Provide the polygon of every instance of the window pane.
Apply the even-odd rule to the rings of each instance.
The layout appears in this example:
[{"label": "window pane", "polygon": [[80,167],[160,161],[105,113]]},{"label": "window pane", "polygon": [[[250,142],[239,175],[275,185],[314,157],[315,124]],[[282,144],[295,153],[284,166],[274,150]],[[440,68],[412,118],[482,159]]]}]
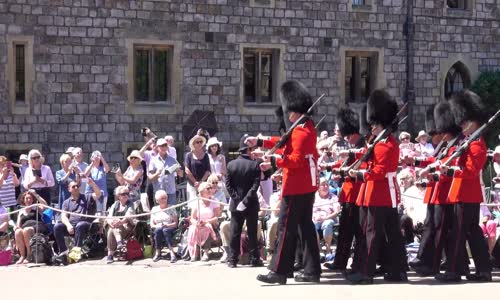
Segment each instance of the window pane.
[{"label": "window pane", "polygon": [[154,101],[167,101],[168,89],[168,50],[155,50],[154,61]]},{"label": "window pane", "polygon": [[253,54],[245,54],[244,57],[244,96],[245,102],[255,102],[256,100],[255,94],[256,76],[255,72],[256,70],[256,56]]},{"label": "window pane", "polygon": [[351,102],[355,100],[353,98],[354,96],[354,82],[352,74],[353,74],[355,60],[351,57],[347,56],[346,58],[345,67],[345,91],[346,93],[345,98],[347,102]]},{"label": "window pane", "polygon": [[354,0],[352,1],[353,5],[354,6],[360,6],[365,5],[365,0]]},{"label": "window pane", "polygon": [[149,61],[150,51],[143,49],[135,49],[135,74],[136,96],[136,101],[149,101]]},{"label": "window pane", "polygon": [[459,1],[457,0],[447,0],[447,6],[450,8],[459,8]]},{"label": "window pane", "polygon": [[260,86],[260,90],[261,102],[272,102],[272,54],[261,54],[261,67]]},{"label": "window pane", "polygon": [[368,99],[370,92],[370,85],[369,87],[370,79],[370,72],[369,68],[370,64],[370,58],[366,57],[361,57],[360,60],[360,72],[361,78],[360,85],[361,93],[360,93],[362,101],[366,101]]},{"label": "window pane", "polygon": [[25,101],[25,45],[16,45],[15,48],[15,87],[16,101],[23,102]]}]

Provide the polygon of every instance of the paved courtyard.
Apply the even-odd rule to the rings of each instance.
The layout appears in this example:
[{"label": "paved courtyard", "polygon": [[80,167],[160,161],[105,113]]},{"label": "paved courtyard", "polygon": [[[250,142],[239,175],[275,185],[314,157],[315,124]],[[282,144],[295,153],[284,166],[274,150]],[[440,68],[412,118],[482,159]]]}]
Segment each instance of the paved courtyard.
[{"label": "paved courtyard", "polygon": [[[71,300],[88,299],[116,299],[120,300],[137,299],[236,299],[240,300],[251,299],[360,299],[407,300],[416,299],[420,300],[437,299],[473,299],[481,296],[488,297],[500,294],[500,271],[496,270],[493,284],[462,283],[451,285],[441,285],[431,278],[417,278],[414,273],[410,273],[410,282],[406,284],[385,284],[382,279],[377,279],[376,284],[369,286],[352,286],[339,274],[324,271],[320,284],[299,284],[290,279],[286,286],[274,286],[262,284],[254,279],[257,274],[267,272],[266,268],[252,268],[244,266],[232,269],[216,262],[205,262],[188,263],[181,261],[173,265],[164,260],[154,264],[150,258],[132,263],[116,262],[112,265],[106,265],[103,260],[89,261],[63,267],[40,267],[12,266],[0,268],[0,281],[2,285],[2,299],[65,299]],[[18,291],[26,291],[24,295],[18,298]]]}]

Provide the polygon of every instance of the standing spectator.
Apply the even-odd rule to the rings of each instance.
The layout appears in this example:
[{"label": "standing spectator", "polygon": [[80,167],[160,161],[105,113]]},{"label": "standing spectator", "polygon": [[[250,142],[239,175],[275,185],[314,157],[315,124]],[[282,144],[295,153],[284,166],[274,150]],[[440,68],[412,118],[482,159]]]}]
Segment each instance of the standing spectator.
[{"label": "standing spectator", "polygon": [[212,206],[210,201],[211,199],[211,190],[212,188],[210,184],[206,182],[202,182],[198,187],[198,191],[202,199],[199,203],[199,205],[193,208],[190,221],[191,223],[188,233],[188,250],[192,261],[196,261],[197,257],[197,246],[204,248],[202,260],[207,261],[209,260],[208,253],[208,249],[210,249],[212,240],[217,240],[214,228],[216,228],[218,220],[219,210],[218,206]]},{"label": "standing spectator", "polygon": [[[97,212],[105,212],[107,204],[108,197],[107,184],[107,174],[110,170],[109,166],[101,152],[96,150],[91,154],[90,165],[86,168],[85,172],[85,176],[91,178],[101,190],[102,194],[100,199],[97,202]],[[92,193],[92,189],[88,184],[84,194]]]},{"label": "standing spectator", "polygon": [[201,182],[205,181],[210,174],[210,163],[209,158],[204,148],[206,141],[205,137],[199,135],[195,135],[189,142],[189,146],[191,150],[186,156],[185,163],[185,169],[188,182],[187,186],[188,200],[193,200],[196,196],[196,191]]},{"label": "standing spectator", "polygon": [[31,149],[28,155],[29,162],[29,166],[26,171],[24,180],[23,185],[25,189],[33,189],[45,200],[50,204],[51,203],[50,192],[50,188],[55,185],[55,181],[50,167],[44,164],[44,158],[41,154],[37,149]]},{"label": "standing spectator", "polygon": [[318,139],[318,144],[320,141],[327,140],[329,136],[328,135],[328,131],[324,130],[326,131],[322,131],[320,134],[320,137]]},{"label": "standing spectator", "polygon": [[492,200],[496,202],[500,202],[500,144],[498,147],[497,145],[493,153],[493,162],[495,174],[495,176],[492,180],[494,185],[493,186]]},{"label": "standing spectator", "polygon": [[416,138],[417,143],[416,143],[414,147],[415,149],[415,154],[416,156],[426,158],[432,156],[434,152],[434,148],[431,143],[428,142],[429,136],[424,130],[421,130]]},{"label": "standing spectator", "polygon": [[[220,202],[227,203],[226,197],[224,192],[222,191],[221,187],[221,183],[219,180],[218,176],[214,174],[212,174],[208,177],[207,182],[211,184],[213,189],[211,191],[213,195],[214,199]],[[223,205],[221,203],[221,209],[223,209]]]},{"label": "standing spectator", "polygon": [[7,234],[9,223],[10,220],[9,215],[6,214],[7,212],[6,208],[3,205],[0,199],[0,236],[5,235]]},{"label": "standing spectator", "polygon": [[60,163],[62,168],[55,173],[56,177],[56,181],[58,185],[59,189],[58,198],[58,208],[62,209],[62,205],[65,200],[69,198],[71,194],[68,188],[68,184],[73,181],[78,183],[80,180],[80,174],[77,166],[73,162],[71,157],[67,154],[62,154],[60,158]]},{"label": "standing spectator", "polygon": [[[148,167],[148,178],[153,186],[153,191],[156,195],[157,191],[164,190],[168,195],[169,206],[177,204],[176,194],[175,173],[179,176],[183,176],[183,173],[176,159],[170,156],[168,152],[169,147],[165,139],[160,139],[157,141],[158,151],[158,155],[153,158],[152,159]],[[169,168],[173,167],[178,164],[178,168],[170,173]]]},{"label": "standing spectator", "polygon": [[408,132],[404,131],[402,131],[399,136],[400,144],[399,143],[400,153],[400,159],[409,157],[413,157],[415,155],[414,148],[415,148],[414,144],[410,142],[411,140],[411,136]]},{"label": "standing spectator", "polygon": [[96,211],[96,206],[95,201],[101,197],[101,191],[97,185],[90,178],[87,183],[93,188],[93,193],[85,195],[80,193],[78,183],[74,182],[69,183],[68,187],[71,193],[71,197],[64,201],[61,216],[61,221],[54,226],[54,235],[59,251],[59,255],[64,265],[67,264],[68,249],[64,237],[70,235],[75,235],[75,244],[77,247],[81,247],[91,225],[92,219],[68,213],[73,213],[90,215],[94,215]]},{"label": "standing spectator", "polygon": [[28,163],[28,156],[25,154],[21,154],[19,159],[20,169],[20,188],[21,192],[24,192],[26,190],[23,185],[25,174],[26,171],[29,166]]},{"label": "standing spectator", "polygon": [[175,141],[174,140],[173,136],[169,135],[168,135],[164,138],[168,144],[168,152],[169,156],[170,156],[177,160],[177,152],[175,147],[174,146]]},{"label": "standing spectator", "polygon": [[227,172],[226,167],[226,161],[224,156],[221,152],[222,142],[218,141],[216,137],[211,137],[207,143],[207,147],[209,155],[210,165],[211,169],[211,173],[217,175],[219,179],[222,183],[225,179],[225,176]]},{"label": "standing spectator", "polygon": [[174,209],[168,209],[168,196],[164,190],[160,190],[155,193],[155,198],[159,205],[152,208],[150,219],[151,227],[154,231],[153,235],[155,243],[156,252],[153,261],[156,262],[161,259],[161,249],[166,244],[170,251],[171,259],[171,264],[177,261],[173,246],[173,237],[177,228],[178,222],[178,218]]},{"label": "standing spectator", "polygon": [[76,146],[73,150],[73,157],[75,162],[78,169],[77,169],[80,176],[80,193],[85,193],[86,188],[87,184],[87,180],[85,176],[84,177],[84,173],[88,165],[87,163],[83,161],[83,153],[81,148]]},{"label": "standing spectator", "polygon": [[129,199],[129,189],[124,186],[118,186],[115,190],[115,196],[117,200],[113,203],[108,212],[108,217],[124,217],[120,219],[107,219],[107,223],[109,226],[107,233],[107,245],[108,251],[107,262],[108,264],[113,263],[114,259],[113,256],[116,249],[123,247],[123,238],[127,237],[131,232],[133,228],[132,219],[128,217],[133,214],[133,203]]},{"label": "standing spectator", "polygon": [[[148,139],[144,146],[139,150],[140,154],[144,157],[144,160],[146,169],[146,173],[147,175],[147,170],[149,167],[151,160],[158,155],[158,147],[156,143],[157,139],[157,138],[153,137],[149,137],[147,136],[144,138]],[[147,180],[146,187],[146,191],[148,198],[150,208],[154,206],[154,197],[153,186],[150,180],[148,179]]]},{"label": "standing spectator", "polygon": [[142,156],[138,150],[133,150],[127,158],[130,164],[126,171],[122,174],[120,169],[115,173],[115,177],[119,184],[122,185],[127,186],[130,192],[130,196],[129,200],[133,202],[140,199],[140,188],[142,184],[143,178],[143,168],[141,164],[142,160]]},{"label": "standing spectator", "polygon": [[20,211],[14,230],[15,236],[16,246],[20,253],[20,257],[16,264],[28,263],[28,259],[31,255],[30,242],[31,237],[36,233],[47,234],[47,227],[42,221],[42,217],[43,207],[28,207],[33,204],[40,204],[47,205],[45,200],[32,191],[28,191],[21,194],[19,198],[19,203],[26,207]]},{"label": "standing spectator", "polygon": [[12,207],[16,205],[15,187],[19,186],[20,183],[18,178],[14,171],[11,163],[6,160],[8,159],[4,156],[0,156],[0,200],[4,207]]}]

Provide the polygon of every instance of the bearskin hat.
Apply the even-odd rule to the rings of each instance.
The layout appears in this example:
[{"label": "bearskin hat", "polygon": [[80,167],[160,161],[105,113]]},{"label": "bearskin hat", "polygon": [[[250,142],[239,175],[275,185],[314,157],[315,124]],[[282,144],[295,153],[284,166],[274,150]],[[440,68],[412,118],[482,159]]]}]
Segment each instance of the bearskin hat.
[{"label": "bearskin hat", "polygon": [[362,106],[360,111],[359,126],[359,133],[364,136],[365,136],[371,132],[369,124],[367,122],[367,106],[366,104]]},{"label": "bearskin hat", "polygon": [[436,129],[436,124],[434,116],[434,110],[435,106],[431,106],[426,110],[425,119],[425,131],[431,136],[436,134],[437,133],[438,133]]},{"label": "bearskin hat", "polygon": [[385,127],[391,126],[394,132],[397,128],[397,122],[393,123],[397,115],[398,109],[397,103],[392,98],[386,91],[380,89],[374,91],[370,96],[367,102],[367,122],[370,124],[379,124]]},{"label": "bearskin hat", "polygon": [[350,109],[346,108],[348,109],[340,109],[337,113],[336,119],[339,130],[342,136],[346,136],[351,134],[355,134],[359,133],[359,127],[360,123],[358,117],[358,115]]},{"label": "bearskin hat", "polygon": [[275,115],[277,118],[279,125],[279,130],[281,133],[282,129],[285,133],[286,131],[286,126],[284,118],[283,110],[282,106],[278,106],[275,110]]},{"label": "bearskin hat", "polygon": [[305,86],[301,83],[294,80],[290,80],[283,83],[281,87],[281,100],[284,104],[289,112],[306,113],[313,103],[312,98]]},{"label": "bearskin hat", "polygon": [[480,123],[484,123],[487,117],[486,116],[484,106],[479,96],[473,92],[469,90],[464,90],[460,92],[453,95],[450,100],[451,111],[457,125],[460,125],[467,121],[476,121]]},{"label": "bearskin hat", "polygon": [[438,133],[448,133],[456,137],[462,131],[460,126],[455,123],[455,120],[451,110],[451,104],[447,101],[441,101],[435,105],[433,114],[435,122],[435,128]]}]

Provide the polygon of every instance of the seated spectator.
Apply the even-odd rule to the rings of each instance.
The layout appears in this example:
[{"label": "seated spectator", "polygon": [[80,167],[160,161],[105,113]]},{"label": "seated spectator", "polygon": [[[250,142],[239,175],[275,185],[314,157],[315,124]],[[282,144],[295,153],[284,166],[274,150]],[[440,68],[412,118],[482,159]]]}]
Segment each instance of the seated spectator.
[{"label": "seated spectator", "polygon": [[107,219],[108,228],[107,235],[107,246],[108,250],[107,263],[109,264],[114,262],[114,252],[119,248],[124,247],[123,238],[129,236],[133,229],[133,220],[128,216],[133,215],[133,203],[129,199],[130,192],[128,188],[124,186],[119,186],[115,188],[115,198],[117,199],[109,209],[108,212],[108,217],[124,217],[119,219],[111,218]]},{"label": "seated spectator", "polygon": [[491,254],[495,245],[496,239],[496,232],[497,226],[496,222],[492,220],[492,215],[490,211],[487,206],[480,205],[480,213],[481,219],[480,224],[479,224],[483,232],[483,234],[487,242],[488,246],[488,251],[491,256]]},{"label": "seated spectator", "polygon": [[191,224],[188,233],[188,250],[192,261],[196,261],[197,257],[197,245],[204,249],[202,257],[202,261],[209,261],[208,251],[211,247],[211,242],[217,239],[215,232],[215,229],[217,225],[219,212],[219,207],[211,205],[211,202],[206,200],[214,199],[211,196],[211,192],[212,186],[206,182],[201,182],[198,187],[199,196],[200,196],[199,204],[193,208],[191,216]]},{"label": "seated spectator", "polygon": [[50,204],[50,193],[51,187],[55,186],[55,181],[50,167],[44,164],[44,158],[38,150],[32,148],[28,155],[29,163],[29,167],[27,168],[23,182],[23,185],[26,190],[30,189],[34,189],[40,196]]},{"label": "seated spectator", "polygon": [[415,185],[415,174],[413,170],[405,167],[397,176],[401,194],[401,201],[399,209],[400,217],[400,228],[406,244],[414,242],[414,226],[419,223],[423,224],[427,213],[427,205],[423,201],[426,189]]},{"label": "seated spectator", "polygon": [[[30,244],[30,240],[36,232],[46,234],[48,230],[42,219],[42,213],[45,208],[36,206],[38,207],[26,207],[20,211],[17,220],[16,225],[14,229],[16,246],[20,254],[20,257],[16,264],[25,264],[29,262],[28,259],[31,255]],[[29,206],[33,204],[40,204],[47,205],[46,201],[38,195],[32,190],[28,190],[20,195],[19,202],[21,206]]]},{"label": "seated spectator", "polygon": [[130,193],[129,199],[132,203],[140,199],[140,189],[142,184],[144,171],[141,163],[143,159],[141,153],[137,150],[133,150],[127,158],[130,164],[126,171],[122,174],[120,168],[115,174],[115,178],[119,184],[125,186],[129,189]]},{"label": "seated spectator", "polygon": [[318,142],[328,139],[328,131],[325,130],[321,132],[319,138],[318,137]]},{"label": "seated spectator", "polygon": [[423,130],[421,130],[415,140],[418,142],[414,145],[414,147],[415,155],[419,157],[426,158],[432,156],[434,152],[434,148],[431,143],[428,142],[429,138],[429,135]]},{"label": "seated spectator", "polygon": [[400,144],[399,143],[400,153],[400,159],[402,159],[415,156],[414,145],[411,141],[411,134],[405,131],[402,131],[399,136]]},{"label": "seated spectator", "polygon": [[64,201],[62,209],[64,211],[61,215],[61,221],[54,226],[54,235],[59,251],[59,255],[63,264],[67,264],[68,249],[64,237],[70,235],[74,235],[75,239],[75,244],[77,247],[81,247],[91,225],[92,218],[75,215],[70,213],[93,215],[96,213],[96,205],[95,201],[99,199],[101,195],[101,191],[91,178],[87,183],[93,188],[93,193],[89,194],[80,194],[78,183],[74,182],[69,183],[68,188],[71,194],[70,198]]},{"label": "seated spectator", "polygon": [[154,232],[153,234],[155,243],[156,252],[153,261],[156,262],[161,259],[161,250],[165,245],[169,248],[171,257],[170,261],[173,263],[177,261],[175,253],[173,249],[173,238],[178,225],[178,218],[175,209],[168,209],[168,196],[166,192],[162,190],[160,190],[155,193],[155,198],[158,204],[158,205],[152,208],[150,219],[150,225]]},{"label": "seated spectator", "polygon": [[13,207],[17,204],[16,201],[16,196],[15,187],[19,186],[20,182],[14,170],[11,162],[7,160],[6,156],[0,156],[0,198],[2,202],[5,207]]},{"label": "seated spectator", "polygon": [[55,174],[56,178],[55,178],[58,185],[58,192],[59,190],[58,199],[58,208],[62,209],[62,205],[65,200],[69,198],[71,194],[68,188],[68,184],[73,181],[79,183],[80,179],[79,170],[76,163],[74,163],[70,155],[66,154],[62,154],[60,157],[60,162],[62,169],[58,170]]},{"label": "seated spectator", "polygon": [[[88,166],[85,171],[85,176],[91,178],[101,190],[102,193],[101,198],[97,203],[97,212],[102,213],[106,211],[107,202],[108,198],[107,183],[107,174],[110,170],[109,165],[100,151],[97,150],[92,152],[90,160],[91,163]],[[85,193],[92,193],[92,189],[88,184]]]},{"label": "seated spectator", "polygon": [[333,237],[333,228],[334,224],[338,223],[338,215],[340,211],[340,206],[335,195],[331,194],[329,190],[329,186],[327,180],[321,177],[318,192],[316,192],[315,201],[313,207],[313,214],[312,218],[317,231],[321,230],[323,234],[323,238],[325,242],[326,255],[327,254],[331,253],[331,245]]},{"label": "seated spectator", "polygon": [[[222,188],[221,183],[218,176],[214,174],[213,174],[208,177],[207,182],[211,184],[212,188],[211,192],[212,192],[214,200],[221,202],[226,203],[228,202]],[[220,208],[221,212],[224,208],[224,206],[222,203]]]}]

